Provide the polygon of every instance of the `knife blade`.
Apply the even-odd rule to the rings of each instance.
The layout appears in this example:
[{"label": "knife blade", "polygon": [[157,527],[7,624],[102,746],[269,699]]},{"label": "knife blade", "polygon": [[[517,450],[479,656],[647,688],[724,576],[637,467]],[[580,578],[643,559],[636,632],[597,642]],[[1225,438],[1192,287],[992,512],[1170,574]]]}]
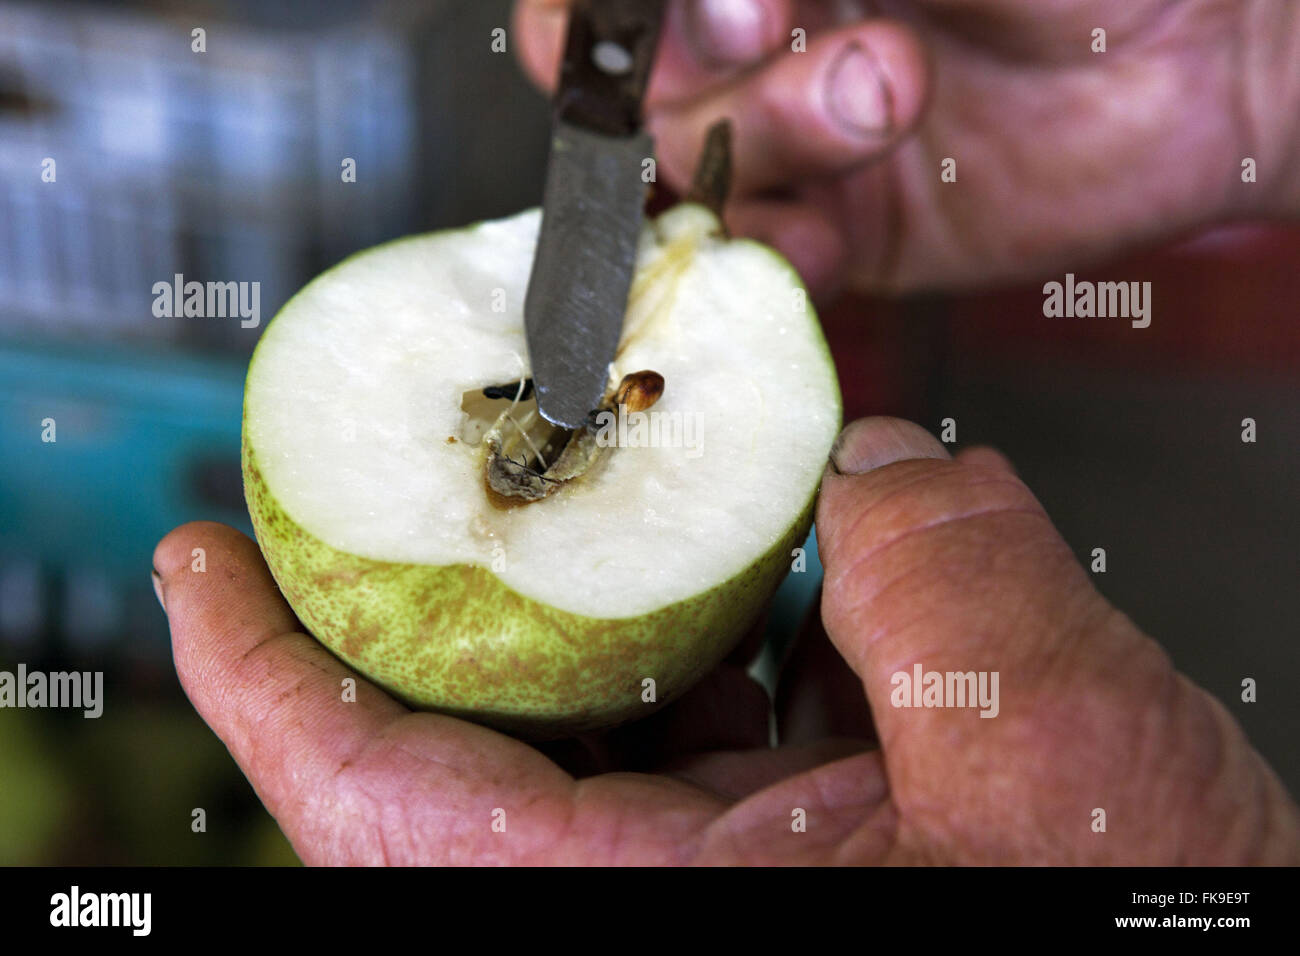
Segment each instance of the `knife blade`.
[{"label": "knife blade", "polygon": [[581,428],[603,399],[611,363],[617,350],[633,276],[647,186],[642,177],[644,160],[653,156],[653,140],[641,129],[641,107],[662,19],[664,0],[579,0],[573,6],[554,113],[540,229],[524,307],[526,337],[539,411],[551,424],[570,429]]}]

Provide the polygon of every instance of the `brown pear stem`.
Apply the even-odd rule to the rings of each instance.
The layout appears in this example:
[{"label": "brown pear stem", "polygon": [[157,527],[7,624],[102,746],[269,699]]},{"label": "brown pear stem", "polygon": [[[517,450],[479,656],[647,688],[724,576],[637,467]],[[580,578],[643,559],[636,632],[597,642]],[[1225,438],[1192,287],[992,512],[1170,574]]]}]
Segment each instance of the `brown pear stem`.
[{"label": "brown pear stem", "polygon": [[686,201],[698,203],[707,207],[722,221],[723,209],[730,191],[732,174],[731,140],[732,136],[730,119],[723,118],[712,125],[707,132],[705,142],[690,190]]}]

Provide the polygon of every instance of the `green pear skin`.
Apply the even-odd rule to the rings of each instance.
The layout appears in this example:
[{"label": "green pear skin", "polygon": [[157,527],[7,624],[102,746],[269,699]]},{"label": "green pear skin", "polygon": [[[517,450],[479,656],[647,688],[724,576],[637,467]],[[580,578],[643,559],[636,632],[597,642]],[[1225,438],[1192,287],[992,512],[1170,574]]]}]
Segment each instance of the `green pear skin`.
[{"label": "green pear skin", "polygon": [[815,494],[787,533],[744,572],[695,597],[636,618],[598,619],[561,611],[516,593],[485,568],[473,565],[430,566],[381,562],[336,550],[304,530],[286,514],[264,485],[254,454],[245,439],[242,460],[246,497],[259,545],[285,597],[304,625],[344,662],[411,706],[469,719],[527,739],[554,739],[609,727],[644,716],[678,696],[720,663],[749,629],[791,566],[792,551],[805,541],[812,519]]}]

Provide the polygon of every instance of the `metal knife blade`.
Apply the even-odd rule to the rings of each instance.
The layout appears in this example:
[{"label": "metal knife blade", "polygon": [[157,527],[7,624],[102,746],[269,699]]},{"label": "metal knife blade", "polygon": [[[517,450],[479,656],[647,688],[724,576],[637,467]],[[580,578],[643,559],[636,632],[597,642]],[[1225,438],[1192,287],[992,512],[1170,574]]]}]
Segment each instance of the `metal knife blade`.
[{"label": "metal knife blade", "polygon": [[643,219],[646,184],[642,177],[644,159],[653,156],[653,140],[640,129],[640,109],[662,17],[663,0],[580,0],[573,7],[556,106],[538,242],[525,301],[525,329],[540,414],[555,425],[571,429],[582,427],[603,397],[611,364],[619,343]]}]

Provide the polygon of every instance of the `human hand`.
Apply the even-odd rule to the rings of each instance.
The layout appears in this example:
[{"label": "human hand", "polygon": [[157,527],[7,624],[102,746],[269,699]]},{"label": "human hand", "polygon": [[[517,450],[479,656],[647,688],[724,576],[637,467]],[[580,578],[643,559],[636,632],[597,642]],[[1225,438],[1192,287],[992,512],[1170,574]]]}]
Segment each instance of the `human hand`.
[{"label": "human hand", "polygon": [[[828,634],[807,633],[781,678],[776,705],[781,747],[770,748],[766,697],[734,660],[677,703],[628,728],[540,750],[460,719],[411,711],[359,677],[356,702],[341,701],[342,680],[356,676],[301,630],[251,540],[210,522],[187,525],[167,535],[155,552],[156,583],[170,619],[178,674],[195,707],[228,747],[302,858],[309,863],[633,863],[1300,863],[1300,816],[1294,803],[1221,705],[1175,672],[1167,656],[1099,595],[1035,499],[996,452],[975,449],[951,460],[943,446],[917,426],[888,418],[851,424],[838,441],[818,505],[819,546],[826,572],[822,616]],[[973,709],[891,707],[892,677],[920,663],[926,671],[996,671],[1000,674],[997,717],[985,720]],[[190,571],[192,548],[205,547],[207,572]],[[1095,807],[1106,812],[1106,832],[1093,832]],[[802,810],[807,829],[791,826]]]},{"label": "human hand", "polygon": [[[722,116],[734,121],[735,183],[727,218],[732,231],[764,240],[786,254],[816,293],[846,285],[857,290],[894,292],[922,287],[963,286],[1081,267],[1124,248],[1234,217],[1294,215],[1300,208],[1300,187],[1291,161],[1300,88],[1300,10],[1283,0],[1251,4],[1196,0],[1171,6],[1164,0],[840,0],[671,0],[647,104],[647,126],[655,133],[660,175],[681,191],[688,182],[708,127]],[[554,83],[565,29],[564,0],[520,0],[514,13],[517,48],[529,75],[548,89]],[[807,30],[806,53],[791,52],[791,30]],[[1242,183],[1242,160],[1256,160],[1258,183]],[[1092,53],[1092,30],[1105,28],[1107,53]],[[956,182],[941,182],[941,162],[956,159]]]}]

